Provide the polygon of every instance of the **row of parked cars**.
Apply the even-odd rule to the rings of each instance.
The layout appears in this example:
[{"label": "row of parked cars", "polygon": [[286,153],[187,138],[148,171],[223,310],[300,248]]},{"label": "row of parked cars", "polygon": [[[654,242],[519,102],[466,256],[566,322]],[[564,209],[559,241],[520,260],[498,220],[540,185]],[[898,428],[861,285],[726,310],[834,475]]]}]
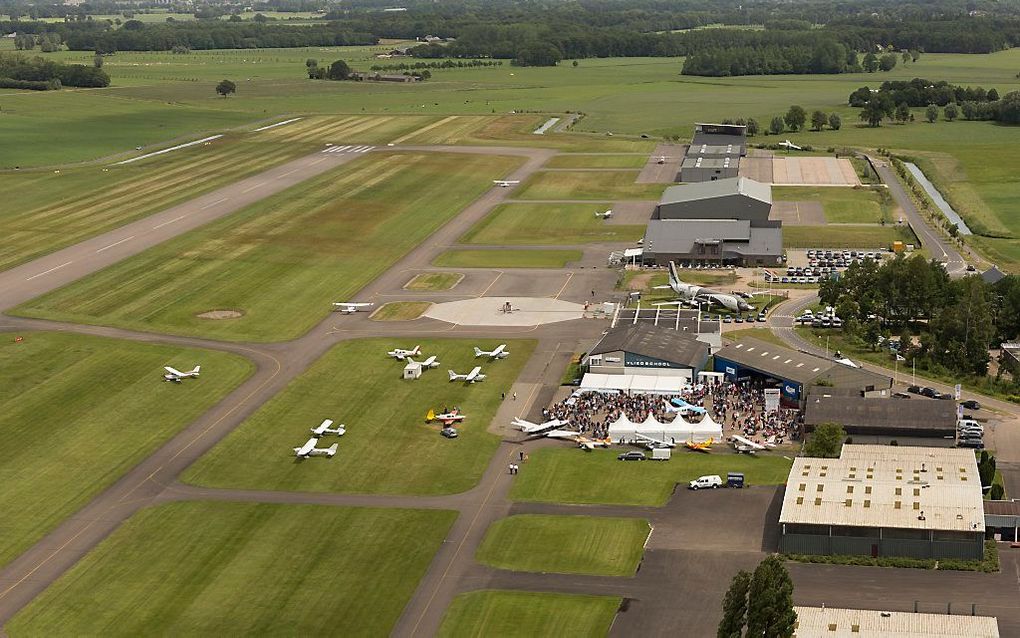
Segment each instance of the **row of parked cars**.
[{"label": "row of parked cars", "polygon": [[983,426],[975,420],[966,418],[958,420],[957,429],[957,446],[975,449],[984,449],[983,436]]},{"label": "row of parked cars", "polygon": [[816,328],[842,328],[843,324],[842,319],[835,315],[834,311],[831,307],[817,314],[813,313],[810,309],[806,309],[802,314],[794,319],[795,323]]}]

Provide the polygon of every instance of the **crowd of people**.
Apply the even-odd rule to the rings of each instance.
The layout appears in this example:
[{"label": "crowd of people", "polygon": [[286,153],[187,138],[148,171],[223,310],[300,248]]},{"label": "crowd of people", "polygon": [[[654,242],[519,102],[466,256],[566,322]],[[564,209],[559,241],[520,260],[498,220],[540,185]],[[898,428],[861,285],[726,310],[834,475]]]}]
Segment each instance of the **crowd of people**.
[{"label": "crowd of people", "polygon": [[[704,407],[713,420],[720,424],[727,436],[736,433],[763,445],[770,444],[780,445],[785,441],[797,438],[799,411],[781,408],[775,411],[765,411],[764,388],[745,382],[726,382],[715,384],[699,384],[687,386],[680,395],[578,392],[542,411],[544,419],[557,419],[567,421],[567,427],[592,438],[601,439],[608,437],[608,426],[624,414],[631,422],[642,422],[650,415],[663,422],[672,421],[676,416],[676,410],[669,410],[671,399],[678,398],[693,406]],[[696,423],[700,417],[688,414],[683,418]]]}]

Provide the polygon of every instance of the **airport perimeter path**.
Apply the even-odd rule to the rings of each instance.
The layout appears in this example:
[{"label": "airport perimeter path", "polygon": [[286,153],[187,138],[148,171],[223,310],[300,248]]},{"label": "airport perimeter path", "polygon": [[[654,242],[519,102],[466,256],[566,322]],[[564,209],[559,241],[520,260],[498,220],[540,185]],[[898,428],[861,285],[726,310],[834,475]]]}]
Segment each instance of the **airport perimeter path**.
[{"label": "airport perimeter path", "polygon": [[[329,316],[301,338],[285,343],[245,344],[131,331],[114,328],[0,316],[0,331],[41,330],[65,331],[146,342],[178,344],[238,353],[253,361],[257,370],[241,385],[0,571],[0,626],[94,548],[132,514],[159,501],[190,498],[299,503],[320,499],[336,504],[388,507],[440,507],[461,513],[394,631],[403,636],[436,628],[456,590],[457,577],[473,565],[474,549],[491,521],[505,514],[509,484],[504,476],[509,457],[522,448],[515,442],[502,443],[478,486],[464,493],[442,497],[406,497],[379,495],[319,495],[207,490],[178,485],[176,477],[339,341],[372,336],[410,337],[441,333],[466,338],[521,336],[537,339],[540,344],[511,389],[521,400],[504,402],[489,428],[498,434],[508,434],[511,417],[528,415],[559,383],[559,376],[580,340],[598,336],[603,324],[584,320],[517,329],[457,326],[429,319],[395,323],[369,321],[366,315]],[[1,273],[0,313],[345,163],[358,155],[316,153]],[[363,298],[401,288],[409,270],[428,268],[433,259],[516,189],[493,187],[356,295]],[[377,152],[432,152],[524,156],[525,163],[506,179],[523,181],[557,153],[553,150],[513,147],[396,146],[377,148]]]}]

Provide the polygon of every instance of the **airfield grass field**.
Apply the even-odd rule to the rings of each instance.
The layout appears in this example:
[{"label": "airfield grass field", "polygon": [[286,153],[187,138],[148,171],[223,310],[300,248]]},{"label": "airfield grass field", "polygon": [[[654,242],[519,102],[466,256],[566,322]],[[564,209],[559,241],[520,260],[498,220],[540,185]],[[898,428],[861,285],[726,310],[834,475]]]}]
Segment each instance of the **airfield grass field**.
[{"label": "airfield grass field", "polygon": [[[482,340],[433,340],[411,343],[393,339],[370,339],[344,342],[336,346],[184,473],[182,479],[189,483],[214,487],[366,493],[417,494],[445,494],[463,492],[476,484],[500,441],[486,430],[501,403],[500,393],[509,389],[533,350],[534,341],[508,341],[509,358],[494,363],[473,357],[473,346],[491,349],[501,342]],[[308,430],[327,418],[346,425],[347,433],[337,440],[340,450],[334,458],[295,459],[290,449],[308,439]],[[401,380],[403,363],[385,355],[393,347],[411,348],[420,343],[424,356],[437,355],[441,367],[425,371],[419,380]],[[467,418],[457,426],[461,436],[452,440],[440,436],[441,424],[424,422],[427,412],[457,406]],[[480,364],[487,379],[475,384],[448,381],[447,369],[463,373]]]},{"label": "airfield grass field", "polygon": [[634,576],[641,560],[644,544],[651,530],[648,521],[636,518],[541,515],[515,515],[497,521],[491,525],[476,553],[476,560],[481,563],[504,570],[550,573],[565,573],[616,576]]},{"label": "airfield grass field", "polygon": [[437,510],[372,509],[298,505],[195,502],[166,504],[136,514],[15,616],[6,629],[13,635],[99,635],[106,636],[173,635],[388,635],[455,519],[456,512]]},{"label": "airfield grass field", "polygon": [[[588,204],[569,204],[513,203],[500,205],[460,238],[460,243],[490,245],[572,245],[601,242],[633,242],[644,236],[645,226],[611,224],[596,215],[598,207]],[[592,174],[590,179],[598,181],[597,175]]]},{"label": "airfield grass field", "polygon": [[484,590],[462,594],[456,597],[445,614],[439,635],[443,638],[522,638],[534,636],[554,636],[566,638],[589,638],[607,635],[622,601],[617,597],[557,594],[551,593]]},{"label": "airfield grass field", "polygon": [[883,225],[854,225],[829,224],[821,226],[783,226],[783,245],[787,248],[809,248],[876,249],[889,248],[895,240],[917,245],[918,241],[909,228],[891,224]]},{"label": "airfield grass field", "polygon": [[616,155],[576,154],[559,154],[546,163],[545,168],[565,169],[580,168],[634,169],[639,169],[643,167],[649,158],[646,154]]},{"label": "airfield grass field", "polygon": [[419,302],[410,301],[406,302],[390,302],[380,307],[371,315],[371,319],[377,321],[404,321],[416,319],[422,315],[432,304],[429,302]]},{"label": "airfield grass field", "polygon": [[[0,521],[0,566],[14,558],[221,399],[253,371],[252,363],[234,355],[206,350],[124,341],[65,333],[27,333],[19,343],[9,333],[0,343],[0,476],[4,481],[0,494],[0,511],[7,512]],[[202,367],[202,378],[177,384],[161,381],[164,364],[187,370],[199,363]]]},{"label": "airfield grass field", "polygon": [[482,250],[454,249],[442,253],[433,260],[433,265],[439,267],[462,268],[561,268],[582,258],[581,250],[531,249]]},{"label": "airfield grass field", "polygon": [[658,200],[663,190],[663,184],[635,184],[638,171],[628,170],[589,172],[581,171],[546,171],[536,173],[522,185],[516,198],[526,200],[589,200],[604,201],[627,200]]},{"label": "airfield grass field", "polygon": [[660,506],[665,504],[677,483],[685,483],[707,473],[725,476],[727,472],[744,472],[750,485],[776,485],[785,483],[792,461],[774,453],[752,456],[733,453],[724,442],[716,442],[716,449],[709,454],[677,449],[669,463],[617,461],[619,449],[601,450],[585,453],[573,448],[545,448],[531,453],[527,471],[516,478],[510,495],[513,500],[564,503]]},{"label": "airfield grass field", "polygon": [[[277,341],[296,338],[331,312],[330,302],[346,300],[492,186],[491,180],[505,175],[520,163],[518,158],[499,156],[466,157],[452,154],[373,153],[331,171],[23,305],[16,312],[22,315],[177,334],[198,335],[230,340]],[[196,315],[218,308],[232,308],[244,313],[238,318],[211,322]]]},{"label": "airfield grass field", "polygon": [[894,221],[891,209],[891,200],[881,198],[878,190],[870,188],[820,187],[802,187],[772,186],[773,201],[808,202],[821,202],[827,223],[880,223],[884,218],[887,223]]},{"label": "airfield grass field", "polygon": [[414,276],[403,288],[414,291],[443,291],[453,289],[463,278],[463,273],[445,272],[425,272]]}]

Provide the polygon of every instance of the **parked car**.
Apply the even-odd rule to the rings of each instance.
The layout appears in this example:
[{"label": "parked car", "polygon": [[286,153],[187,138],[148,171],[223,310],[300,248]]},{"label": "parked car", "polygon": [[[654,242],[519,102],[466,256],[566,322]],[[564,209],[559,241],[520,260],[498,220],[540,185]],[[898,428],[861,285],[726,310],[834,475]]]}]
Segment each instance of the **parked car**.
[{"label": "parked car", "polygon": [[732,316],[728,315],[726,315],[723,320],[723,323],[731,323],[734,321],[733,320]]},{"label": "parked car", "polygon": [[646,459],[646,455],[642,452],[638,451],[630,451],[625,453],[618,455],[618,460],[627,461],[642,461]]},{"label": "parked car", "polygon": [[977,449],[983,449],[984,447],[983,441],[980,439],[962,439],[957,442],[957,446],[959,447]]},{"label": "parked car", "polygon": [[941,400],[954,400],[955,396],[951,393],[940,393],[935,397]]},{"label": "parked car", "polygon": [[894,398],[909,399],[911,398],[909,394],[902,392],[897,392],[892,394],[893,399]]},{"label": "parked car", "polygon": [[912,385],[907,388],[907,392],[915,394],[920,394],[921,392],[921,387],[916,385]]},{"label": "parked car", "polygon": [[975,400],[967,400],[960,403],[964,408],[972,410],[980,410],[981,407],[979,402]]},{"label": "parked car", "polygon": [[936,398],[940,393],[934,389],[930,387],[925,387],[921,389],[920,394],[926,397],[932,398]]},{"label": "parked car", "polygon": [[710,488],[714,489],[723,485],[723,482],[720,476],[716,475],[705,475],[689,482],[689,489],[696,490]]},{"label": "parked car", "polygon": [[457,429],[450,427],[446,427],[448,428],[443,428],[440,432],[441,435],[446,438],[451,439],[457,438],[460,435]]}]

